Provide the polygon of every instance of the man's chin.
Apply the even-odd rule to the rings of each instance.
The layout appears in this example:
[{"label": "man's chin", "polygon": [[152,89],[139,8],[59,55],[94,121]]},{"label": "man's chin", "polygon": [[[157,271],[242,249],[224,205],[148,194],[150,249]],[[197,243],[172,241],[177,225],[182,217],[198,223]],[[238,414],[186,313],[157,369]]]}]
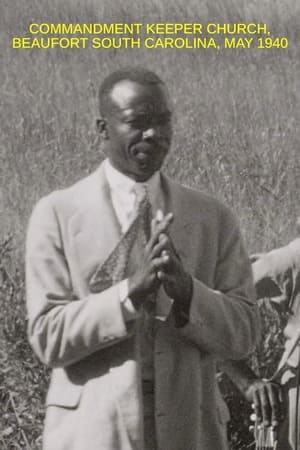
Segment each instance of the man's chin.
[{"label": "man's chin", "polygon": [[151,178],[154,173],[160,169],[162,164],[157,162],[143,161],[136,161],[136,162],[132,171],[132,174],[136,181],[144,182]]},{"label": "man's chin", "polygon": [[135,179],[135,181],[140,182],[144,182],[151,178],[152,176],[159,168],[154,167],[148,168],[150,167],[140,166],[139,165],[138,169],[134,170],[131,175],[131,177]]},{"label": "man's chin", "polygon": [[133,177],[136,182],[145,182],[151,178],[152,176],[156,171],[152,172],[141,172],[141,171],[138,173],[133,174],[132,179]]}]

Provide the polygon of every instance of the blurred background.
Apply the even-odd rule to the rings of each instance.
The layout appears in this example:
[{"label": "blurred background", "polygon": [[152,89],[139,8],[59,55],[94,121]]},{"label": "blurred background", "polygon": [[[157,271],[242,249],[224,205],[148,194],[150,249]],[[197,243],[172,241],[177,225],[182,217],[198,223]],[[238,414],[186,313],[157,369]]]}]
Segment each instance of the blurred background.
[{"label": "blurred background", "polygon": [[[174,0],[167,3],[157,0],[71,0],[60,1],[28,0],[22,4],[2,0],[0,8],[0,89],[1,93],[0,120],[0,218],[0,447],[4,449],[39,449],[43,414],[43,403],[49,374],[35,359],[26,341],[26,319],[24,305],[24,243],[28,219],[34,204],[42,196],[55,189],[66,186],[94,170],[103,158],[95,123],[97,116],[97,93],[100,82],[111,71],[125,65],[141,65],[153,70],[166,81],[175,105],[174,134],[172,150],[165,167],[167,173],[183,183],[210,192],[231,207],[239,219],[249,253],[261,252],[286,243],[295,236],[295,221],[300,212],[299,196],[300,172],[299,144],[300,50],[300,2],[296,0]],[[32,22],[64,23],[201,22],[237,23],[252,22],[267,23],[272,35],[289,37],[288,49],[193,49],[33,49],[19,50],[11,48],[11,37],[28,35],[28,25]],[[280,322],[265,300],[261,306],[264,315],[266,340],[250,361],[263,376],[272,372],[281,349]],[[248,433],[248,410],[242,399],[227,380],[220,376],[223,392],[233,414],[229,430],[232,450],[251,448],[252,435]]]}]

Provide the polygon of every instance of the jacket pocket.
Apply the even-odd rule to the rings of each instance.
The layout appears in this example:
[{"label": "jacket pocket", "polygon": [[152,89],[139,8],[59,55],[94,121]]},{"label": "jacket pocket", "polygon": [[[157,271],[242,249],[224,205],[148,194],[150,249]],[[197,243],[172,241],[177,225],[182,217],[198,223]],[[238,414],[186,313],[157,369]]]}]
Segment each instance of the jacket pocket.
[{"label": "jacket pocket", "polygon": [[53,372],[52,377],[46,399],[46,406],[55,406],[75,409],[77,407],[80,401],[81,396],[83,387],[81,384],[75,384],[70,381],[63,369],[55,369]]}]

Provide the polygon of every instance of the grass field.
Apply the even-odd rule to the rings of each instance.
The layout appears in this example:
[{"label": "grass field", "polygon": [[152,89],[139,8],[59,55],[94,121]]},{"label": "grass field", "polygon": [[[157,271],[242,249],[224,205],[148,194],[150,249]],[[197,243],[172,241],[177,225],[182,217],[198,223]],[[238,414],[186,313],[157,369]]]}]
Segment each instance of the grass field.
[{"label": "grass field", "polygon": [[[167,82],[176,108],[173,148],[165,170],[176,179],[212,193],[232,207],[239,218],[249,252],[263,251],[287,242],[295,233],[295,219],[300,212],[298,197],[300,180],[299,145],[299,87],[300,51],[299,45],[300,3],[296,0],[201,0],[176,0],[167,3],[157,0],[128,0],[126,5],[119,0],[99,1],[68,0],[64,1],[27,0],[25,5],[2,0],[0,19],[1,82],[0,135],[0,206],[1,218],[0,239],[1,301],[0,318],[3,325],[0,332],[0,394],[2,413],[0,419],[0,447],[6,449],[38,449],[43,411],[42,405],[48,373],[34,360],[26,343],[25,326],[23,271],[24,240],[28,217],[37,199],[54,189],[68,185],[94,169],[103,157],[95,127],[98,85],[105,75],[119,66],[137,64],[151,68]],[[273,36],[288,36],[289,49],[258,50],[254,48],[247,50],[134,49],[12,50],[10,46],[11,37],[26,35],[29,22],[101,22],[253,22],[267,23]],[[235,423],[232,440],[232,449],[243,448],[236,430],[240,425]],[[233,407],[238,410],[240,399]]]}]

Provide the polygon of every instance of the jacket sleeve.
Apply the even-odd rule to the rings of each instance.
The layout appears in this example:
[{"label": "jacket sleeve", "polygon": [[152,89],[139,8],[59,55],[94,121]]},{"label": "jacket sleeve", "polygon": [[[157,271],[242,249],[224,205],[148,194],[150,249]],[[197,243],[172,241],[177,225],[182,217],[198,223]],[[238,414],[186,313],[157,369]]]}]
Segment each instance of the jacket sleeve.
[{"label": "jacket sleeve", "polygon": [[61,367],[69,365],[86,357],[92,353],[105,348],[127,338],[132,334],[133,322],[125,322],[121,307],[119,295],[119,283],[99,293],[88,294],[83,298],[77,298],[74,294],[67,261],[64,250],[59,224],[50,197],[46,197],[37,204],[34,210],[29,223],[26,247],[26,280],[29,340],[36,354],[42,362],[52,367]]},{"label": "jacket sleeve", "polygon": [[299,283],[300,275],[300,238],[294,240],[287,245],[283,247],[275,249],[267,253],[261,255],[252,265],[254,280],[258,298],[268,297],[276,303],[286,303],[295,293],[294,291]]},{"label": "jacket sleeve", "polygon": [[250,261],[247,255],[236,221],[229,213],[222,223],[222,229],[219,239],[219,256],[216,264],[213,290],[197,278],[193,278],[193,292],[188,321],[182,330],[183,335],[195,342],[201,349],[211,352],[224,359],[242,359],[253,350],[260,337],[260,322],[256,302]]}]

